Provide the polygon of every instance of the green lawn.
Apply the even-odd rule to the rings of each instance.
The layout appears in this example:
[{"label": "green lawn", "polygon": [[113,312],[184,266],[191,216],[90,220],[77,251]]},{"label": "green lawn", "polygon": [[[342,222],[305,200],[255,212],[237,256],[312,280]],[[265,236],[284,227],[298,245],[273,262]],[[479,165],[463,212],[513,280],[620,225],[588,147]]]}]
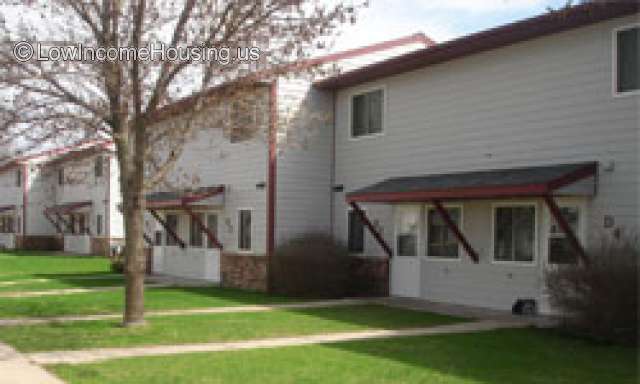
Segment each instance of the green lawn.
[{"label": "green lawn", "polygon": [[[24,297],[0,298],[0,318],[31,317],[117,313],[121,312],[124,304],[123,289],[108,291],[37,297]],[[147,310],[177,309],[230,306],[283,303],[293,301],[300,301],[287,298],[267,295],[262,293],[215,287],[172,287],[168,288],[147,288],[145,292],[145,306]]]},{"label": "green lawn", "polygon": [[97,275],[75,274],[67,275],[49,275],[48,277],[28,278],[4,281],[0,281],[0,293],[5,292],[16,292],[39,291],[57,289],[82,288],[108,287],[117,286],[123,286],[124,280],[122,276],[105,274]]},{"label": "green lawn", "polygon": [[589,344],[583,341],[559,337],[544,331],[521,329],[468,334],[416,337],[284,348],[123,359],[94,364],[56,366],[50,367],[54,372],[72,384],[136,384],[140,383],[171,384],[257,383],[266,384],[321,383],[363,384],[376,383],[493,384],[604,384],[637,384],[637,357],[634,349]]},{"label": "green lawn", "polygon": [[127,329],[120,327],[117,321],[98,321],[30,326],[6,327],[0,331],[0,340],[9,344],[21,351],[37,351],[149,345],[156,344],[173,344],[217,342],[314,334],[363,330],[420,327],[447,324],[466,320],[442,315],[371,305],[275,311],[254,313],[237,313],[160,317],[148,318],[148,326],[141,328]]},{"label": "green lawn", "polygon": [[110,265],[108,259],[101,257],[75,256],[64,256],[47,252],[24,251],[6,252],[0,252],[0,281],[7,281],[11,280],[56,277],[63,277],[68,274],[101,274],[110,273]]}]

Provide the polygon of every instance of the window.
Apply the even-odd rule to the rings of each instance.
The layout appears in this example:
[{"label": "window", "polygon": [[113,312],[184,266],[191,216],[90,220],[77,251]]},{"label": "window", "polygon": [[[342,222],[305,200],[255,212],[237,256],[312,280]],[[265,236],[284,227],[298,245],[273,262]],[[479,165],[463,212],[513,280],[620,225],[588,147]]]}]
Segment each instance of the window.
[{"label": "window", "polygon": [[157,229],[154,233],[155,240],[154,238],[155,244],[157,246],[161,246],[162,244],[162,231],[158,230]]},{"label": "window", "polygon": [[348,251],[355,253],[360,253],[364,251],[364,225],[358,214],[354,210],[350,210],[348,214]]},{"label": "window", "polygon": [[95,162],[94,167],[95,165],[94,173],[96,178],[98,178],[102,177],[103,173],[103,157],[101,156],[97,156],[95,160]]},{"label": "window", "polygon": [[396,225],[396,252],[397,256],[417,256],[418,248],[418,236],[420,215],[420,211],[417,209],[407,209],[399,208]]},{"label": "window", "polygon": [[205,216],[201,213],[195,213],[193,218],[191,216],[190,227],[190,246],[195,247],[202,247],[203,243],[203,233],[199,225],[199,222],[202,223]]},{"label": "window", "polygon": [[61,167],[58,171],[58,185],[62,186],[63,184],[64,186],[64,169],[62,168]]},{"label": "window", "polygon": [[243,250],[251,250],[251,210],[239,210],[239,227],[238,236],[239,234],[238,243],[238,249]]},{"label": "window", "polygon": [[[548,251],[549,263],[554,264],[573,264],[577,263],[577,256],[564,232],[557,223],[554,218],[551,218],[552,222],[549,231]],[[580,211],[578,207],[572,206],[570,207],[561,207],[560,209],[562,216],[567,222],[576,236],[580,233]]]},{"label": "window", "polygon": [[14,233],[14,220],[13,216],[4,216],[0,217],[0,233]]},{"label": "window", "polygon": [[351,137],[358,137],[382,133],[384,113],[383,114],[384,96],[384,91],[380,89],[361,94],[354,95],[351,100]]},{"label": "window", "polygon": [[[215,214],[211,214],[207,215],[207,228],[217,237],[218,216]],[[215,246],[211,241],[209,238],[207,244],[208,248],[214,248]]]},{"label": "window", "polygon": [[96,235],[102,235],[103,229],[103,219],[101,214],[97,214],[96,217]]},{"label": "window", "polygon": [[15,174],[16,178],[16,186],[19,187],[22,185],[22,171],[18,169]]},{"label": "window", "polygon": [[622,93],[636,91],[640,89],[640,26],[633,27],[616,31],[615,39],[616,49],[615,59],[616,63],[616,93]]},{"label": "window", "polygon": [[21,218],[20,216],[16,216],[16,229],[15,233],[21,233],[21,229],[22,227],[21,222]]},{"label": "window", "polygon": [[176,234],[178,233],[178,216],[175,214],[167,214],[165,218],[166,224],[168,228],[166,229],[165,234],[165,242],[167,246],[174,246],[179,245],[177,241],[170,233],[170,231]]},{"label": "window", "polygon": [[76,230],[76,216],[74,215],[70,215],[69,217],[68,228],[68,230],[67,228],[69,234],[75,234]]},{"label": "window", "polygon": [[[457,259],[459,256],[459,245],[457,239],[440,214],[435,208],[429,208],[427,218],[427,256],[436,258]],[[460,207],[450,207],[445,209],[453,221],[460,227],[462,214]]]},{"label": "window", "polygon": [[536,221],[536,210],[535,206],[503,206],[495,208],[494,215],[494,260],[499,261],[526,262],[533,262],[535,253]]}]

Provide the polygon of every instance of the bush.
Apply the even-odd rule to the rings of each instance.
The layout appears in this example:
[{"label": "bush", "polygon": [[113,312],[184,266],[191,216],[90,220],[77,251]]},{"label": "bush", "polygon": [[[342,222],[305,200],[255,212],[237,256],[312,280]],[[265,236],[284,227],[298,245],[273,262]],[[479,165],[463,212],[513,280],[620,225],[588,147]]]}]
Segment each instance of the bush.
[{"label": "bush", "polygon": [[277,248],[271,260],[271,273],[270,280],[271,288],[274,293],[302,297],[325,298],[339,298],[345,296],[348,277],[349,257],[347,248],[342,244],[334,241],[330,236],[322,234],[306,234],[291,240]]},{"label": "bush", "polygon": [[640,252],[637,241],[624,239],[616,241],[603,241],[600,248],[589,252],[591,262],[590,266],[566,266],[547,272],[546,283],[550,294],[551,304],[563,312],[564,324],[567,329],[599,340],[635,344],[638,340],[638,280]]},{"label": "bush", "polygon": [[123,253],[121,248],[116,248],[118,249],[112,249],[109,255],[109,257],[111,264],[111,271],[115,273],[123,273],[124,271],[124,253]]}]

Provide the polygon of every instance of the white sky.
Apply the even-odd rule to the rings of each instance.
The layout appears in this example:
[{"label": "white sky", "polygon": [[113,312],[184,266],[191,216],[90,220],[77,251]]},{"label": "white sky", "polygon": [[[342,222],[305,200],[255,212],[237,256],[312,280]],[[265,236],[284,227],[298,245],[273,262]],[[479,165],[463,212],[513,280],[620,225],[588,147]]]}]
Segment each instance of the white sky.
[{"label": "white sky", "polygon": [[335,48],[340,49],[352,48],[419,32],[423,32],[428,36],[439,42],[532,16],[545,12],[549,6],[556,8],[565,5],[567,0],[370,0],[370,6],[362,11],[355,26],[345,27],[342,35],[336,42]]}]

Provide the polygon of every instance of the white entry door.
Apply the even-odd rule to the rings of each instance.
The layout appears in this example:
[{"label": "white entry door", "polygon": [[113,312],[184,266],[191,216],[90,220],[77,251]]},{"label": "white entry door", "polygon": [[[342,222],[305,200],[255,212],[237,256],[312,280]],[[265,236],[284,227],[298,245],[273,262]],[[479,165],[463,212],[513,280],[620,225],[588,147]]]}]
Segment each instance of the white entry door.
[{"label": "white entry door", "polygon": [[395,222],[394,245],[394,256],[391,260],[390,266],[391,271],[390,276],[390,292],[392,296],[419,298],[421,293],[421,258],[418,256],[419,250],[421,207],[417,206],[399,206],[394,209]]},{"label": "white entry door", "polygon": [[420,257],[407,257],[397,256],[392,258],[390,265],[391,267],[390,292],[392,296],[416,298],[420,297],[420,287],[421,272]]}]

